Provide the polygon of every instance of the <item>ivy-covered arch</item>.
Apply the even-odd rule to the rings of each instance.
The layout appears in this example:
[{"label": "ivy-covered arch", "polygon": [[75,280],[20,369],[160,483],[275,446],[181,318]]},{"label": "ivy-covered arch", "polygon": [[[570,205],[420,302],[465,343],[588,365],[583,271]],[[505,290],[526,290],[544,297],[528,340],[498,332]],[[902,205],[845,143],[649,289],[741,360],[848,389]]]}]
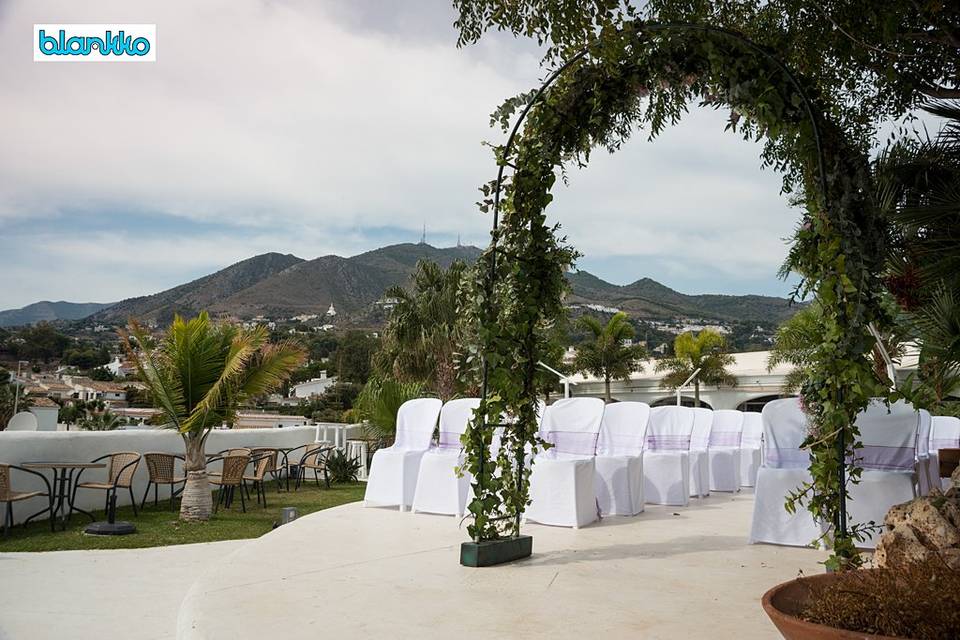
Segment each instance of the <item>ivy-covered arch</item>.
[{"label": "ivy-covered arch", "polygon": [[[853,418],[881,391],[869,356],[873,341],[868,325],[888,323],[879,296],[885,234],[872,206],[868,163],[864,150],[850,147],[809,84],[785,66],[776,55],[736,33],[705,25],[636,22],[601,37],[552,73],[538,90],[507,101],[495,116],[506,129],[516,109],[522,110],[504,145],[496,148],[498,178],[483,188],[487,198],[480,208],[493,213],[492,243],[483,254],[470,302],[477,324],[479,362],[483,365],[483,402],[465,436],[466,468],[473,476],[474,499],[469,508],[474,520],[468,530],[475,541],[518,535],[521,515],[528,501],[529,472],[524,453],[538,443],[535,367],[547,348],[550,329],[563,312],[564,272],[577,256],[544,216],[555,182],[570,162],[583,166],[597,145],[616,151],[640,122],[650,125],[651,137],[680,118],[691,100],[732,109],[730,126],[747,138],[764,138],[764,163],[784,173],[784,191],[796,192],[805,211],[788,258],[788,267],[803,278],[797,293],[814,295],[823,305],[823,339],[802,398],[816,428],[809,439],[813,485],[799,489],[790,505],[801,503],[830,525],[835,565],[855,558],[854,540],[861,528],[846,525],[845,488],[848,479],[856,480],[860,472],[851,462],[856,431]],[[496,428],[504,432],[497,459],[487,459]],[[511,416],[510,424],[502,425],[499,416]]]}]

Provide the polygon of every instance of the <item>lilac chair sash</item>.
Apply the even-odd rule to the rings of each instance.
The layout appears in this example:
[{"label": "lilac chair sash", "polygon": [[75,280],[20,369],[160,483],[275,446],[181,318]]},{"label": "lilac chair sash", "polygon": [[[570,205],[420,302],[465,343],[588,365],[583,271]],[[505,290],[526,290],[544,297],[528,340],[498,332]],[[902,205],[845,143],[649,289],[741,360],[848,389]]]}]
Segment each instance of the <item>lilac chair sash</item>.
[{"label": "lilac chair sash", "polygon": [[462,448],[462,445],[460,439],[462,434],[451,432],[440,432],[439,437],[439,448],[444,449],[454,449],[458,450]]},{"label": "lilac chair sash", "polygon": [[857,465],[868,470],[891,471],[915,471],[915,464],[916,450],[911,447],[900,447],[873,445],[866,445],[856,450],[854,458]]},{"label": "lilac chair sash", "polygon": [[726,447],[739,447],[741,440],[741,432],[737,431],[720,431],[712,430],[710,436],[709,446]]},{"label": "lilac chair sash", "polygon": [[940,449],[960,448],[960,439],[956,438],[931,438],[930,451],[935,452]]},{"label": "lilac chair sash", "polygon": [[765,466],[773,468],[808,468],[810,461],[808,450],[797,448],[780,448],[778,449],[768,449],[765,454]]},{"label": "lilac chair sash", "polygon": [[550,451],[555,454],[557,453],[574,455],[595,456],[598,437],[599,434],[595,432],[579,432],[551,431],[545,434],[544,440],[552,444],[553,446]]},{"label": "lilac chair sash", "polygon": [[681,435],[651,434],[646,437],[647,448],[651,450],[689,450],[691,438],[690,434]]}]

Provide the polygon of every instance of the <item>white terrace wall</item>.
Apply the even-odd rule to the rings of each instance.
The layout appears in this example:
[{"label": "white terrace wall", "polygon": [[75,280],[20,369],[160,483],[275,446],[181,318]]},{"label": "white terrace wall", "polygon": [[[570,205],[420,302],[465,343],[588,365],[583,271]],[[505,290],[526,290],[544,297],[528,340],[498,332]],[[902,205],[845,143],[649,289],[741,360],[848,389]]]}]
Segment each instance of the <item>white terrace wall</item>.
[{"label": "white terrace wall", "polygon": [[[184,453],[184,446],[181,436],[173,431],[161,429],[137,429],[102,432],[76,431],[62,432],[0,432],[0,463],[19,464],[38,461],[77,462],[88,462],[105,454],[119,451]],[[206,445],[207,454],[233,447],[294,447],[315,441],[316,428],[313,426],[266,429],[216,430],[209,435]],[[77,494],[76,505],[84,509],[103,509],[106,492],[80,488]],[[13,488],[19,492],[45,489],[42,481],[34,476],[14,470],[12,474]],[[35,498],[14,504],[14,520],[19,522],[46,506],[45,498]],[[148,477],[146,465],[142,460],[135,474],[133,489],[138,501],[143,497]],[[82,481],[106,479],[106,469],[91,469],[83,473]],[[129,493],[121,489],[118,493],[118,505],[130,504]],[[169,497],[169,490],[161,485],[160,498]],[[182,476],[182,466],[178,463],[177,474]],[[74,518],[86,519],[82,514],[74,514]],[[47,478],[51,479],[51,472],[46,472]]]}]

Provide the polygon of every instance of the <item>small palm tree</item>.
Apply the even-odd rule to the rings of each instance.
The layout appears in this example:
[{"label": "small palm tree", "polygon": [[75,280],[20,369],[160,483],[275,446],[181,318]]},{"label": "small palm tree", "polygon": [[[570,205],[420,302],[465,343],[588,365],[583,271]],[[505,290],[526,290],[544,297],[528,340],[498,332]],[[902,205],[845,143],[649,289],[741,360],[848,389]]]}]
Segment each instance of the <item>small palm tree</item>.
[{"label": "small palm tree", "polygon": [[97,431],[110,431],[118,429],[122,426],[119,417],[109,411],[89,413],[79,421],[78,425],[82,430]]},{"label": "small palm tree", "polygon": [[383,334],[383,346],[374,357],[374,366],[381,378],[391,377],[404,382],[422,381],[443,400],[455,397],[459,390],[455,360],[457,351],[463,343],[464,321],[458,309],[458,298],[461,285],[467,276],[468,269],[464,262],[456,261],[446,270],[434,262],[422,260],[416,266],[410,290],[397,286],[387,290],[383,296],[397,300]]},{"label": "small palm tree", "polygon": [[380,439],[394,437],[396,432],[396,419],[399,408],[406,401],[426,396],[425,384],[418,382],[402,382],[392,379],[372,378],[364,387],[354,403],[354,407],[351,413],[354,418],[364,422],[364,429],[367,436]]},{"label": "small palm tree", "polygon": [[795,394],[807,378],[809,368],[813,363],[814,356],[822,334],[821,312],[818,303],[812,303],[781,324],[778,328],[774,338],[774,342],[767,361],[768,373],[783,363],[793,367],[785,377],[782,389],[783,394]]},{"label": "small palm tree", "polygon": [[592,334],[589,339],[578,347],[574,362],[574,368],[579,371],[603,378],[605,386],[605,402],[611,402],[610,382],[614,379],[626,380],[637,367],[645,356],[645,350],[639,345],[628,346],[624,343],[634,337],[634,330],[624,312],[618,312],[604,325],[594,317],[584,316],[579,319],[578,324]]},{"label": "small palm tree", "polygon": [[127,331],[120,334],[131,361],[136,362],[140,378],[148,388],[155,405],[162,413],[168,428],[176,429],[183,438],[186,450],[185,467],[187,477],[181,504],[180,519],[188,521],[205,521],[210,519],[212,503],[206,468],[205,441],[214,427],[233,422],[238,407],[246,400],[275,390],[304,359],[303,350],[289,342],[269,344],[267,328],[246,329],[230,324],[213,324],[205,311],[189,321],[177,316],[164,336],[155,341],[148,331],[135,321],[131,321]]},{"label": "small palm tree", "polygon": [[726,384],[732,386],[736,386],[736,378],[726,368],[734,363],[735,359],[727,351],[727,340],[719,333],[710,329],[704,329],[698,333],[686,332],[678,335],[674,342],[674,356],[660,360],[655,368],[657,372],[667,372],[662,384],[672,389],[678,389],[697,369],[701,370],[694,381],[694,398],[696,407],[700,407],[700,384],[717,385]]}]

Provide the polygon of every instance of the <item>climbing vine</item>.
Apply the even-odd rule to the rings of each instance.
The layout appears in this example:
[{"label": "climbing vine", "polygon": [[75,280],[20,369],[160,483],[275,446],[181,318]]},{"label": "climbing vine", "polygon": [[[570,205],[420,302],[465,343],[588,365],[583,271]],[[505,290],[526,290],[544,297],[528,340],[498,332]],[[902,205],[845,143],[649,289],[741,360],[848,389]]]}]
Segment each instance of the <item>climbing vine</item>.
[{"label": "climbing vine", "polygon": [[[813,426],[808,441],[813,482],[789,497],[788,509],[804,506],[830,527],[827,537],[835,552],[830,561],[833,567],[856,562],[855,543],[864,525],[845,526],[845,483],[858,480],[860,470],[854,465],[855,417],[874,396],[883,393],[869,356],[873,342],[868,324],[884,327],[889,321],[879,301],[886,228],[874,213],[867,160],[824,114],[828,111],[809,86],[783,66],[775,56],[735,33],[702,25],[663,25],[637,21],[603,31],[593,44],[554,72],[540,90],[509,99],[492,117],[506,128],[517,110],[523,110],[506,143],[495,149],[499,171],[497,180],[484,186],[482,208],[495,216],[491,245],[482,256],[467,310],[477,318],[477,358],[484,363],[485,397],[465,437],[466,468],[473,476],[470,535],[477,541],[519,534],[520,516],[528,502],[529,451],[538,444],[534,368],[544,349],[551,324],[561,316],[565,272],[577,255],[544,216],[555,183],[568,165],[585,166],[594,148],[617,149],[640,127],[648,127],[650,138],[681,119],[691,101],[732,110],[728,127],[748,139],[764,139],[763,162],[784,174],[783,191],[794,192],[805,210],[785,266],[803,279],[794,295],[817,297],[823,309],[823,334],[802,397]],[[502,443],[495,461],[488,458],[496,429],[503,429]]]}]

